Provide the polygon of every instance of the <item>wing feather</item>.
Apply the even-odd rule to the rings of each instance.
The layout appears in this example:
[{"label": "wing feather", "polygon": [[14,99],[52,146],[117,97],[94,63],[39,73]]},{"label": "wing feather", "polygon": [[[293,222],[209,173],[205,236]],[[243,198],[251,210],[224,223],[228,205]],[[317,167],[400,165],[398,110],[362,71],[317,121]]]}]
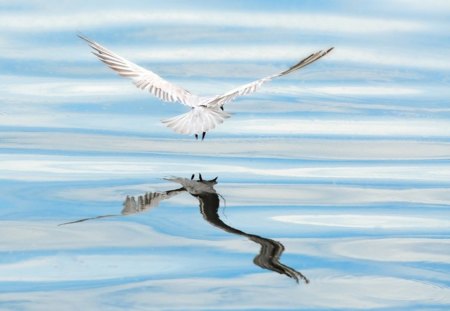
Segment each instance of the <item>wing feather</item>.
[{"label": "wing feather", "polygon": [[322,50],[312,54],[305,58],[300,61],[286,70],[276,74],[268,76],[263,78],[246,84],[238,87],[229,91],[224,94],[215,97],[206,104],[210,107],[220,107],[229,102],[235,99],[236,97],[250,94],[258,90],[263,84],[272,80],[275,78],[283,76],[300,69],[316,61],[324,56],[330,52],[333,48],[333,47],[326,50]]},{"label": "wing feather", "polygon": [[127,215],[139,213],[147,211],[153,208],[158,206],[161,201],[169,199],[174,196],[187,190],[183,188],[178,188],[180,189],[176,189],[163,192],[148,192],[143,195],[138,196],[136,201],[136,198],[132,196],[132,197],[127,196],[123,204],[123,208],[121,212],[122,215]]},{"label": "wing feather", "polygon": [[192,107],[196,106],[198,101],[198,96],[192,94],[183,88],[169,82],[151,71],[137,65],[116,54],[97,43],[81,35],[77,35],[82,39],[87,42],[89,46],[93,49],[92,53],[101,61],[120,75],[126,77],[131,78],[136,86],[141,89],[149,92],[163,101],[172,102],[179,102],[185,105]]},{"label": "wing feather", "polygon": [[173,117],[162,121],[165,125],[173,130],[178,133],[183,134],[200,134],[203,132],[207,132],[213,129],[218,125],[224,122],[224,120],[230,117],[229,114],[219,109],[204,107],[200,106],[195,108],[184,114]]}]

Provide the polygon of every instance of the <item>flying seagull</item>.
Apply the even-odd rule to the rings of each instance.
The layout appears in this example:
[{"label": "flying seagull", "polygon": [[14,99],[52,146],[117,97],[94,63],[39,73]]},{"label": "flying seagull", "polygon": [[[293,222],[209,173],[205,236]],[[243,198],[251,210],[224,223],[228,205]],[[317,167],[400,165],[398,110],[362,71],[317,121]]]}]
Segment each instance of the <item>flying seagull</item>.
[{"label": "flying seagull", "polygon": [[163,124],[180,134],[194,135],[197,140],[200,134],[203,140],[207,132],[213,129],[232,115],[224,111],[224,105],[232,101],[239,96],[246,95],[254,92],[265,83],[270,81],[275,78],[283,76],[302,68],[314,62],[329,53],[334,47],[313,53],[286,70],[243,85],[233,89],[223,94],[209,97],[198,96],[181,87],[174,84],[164,79],[153,72],[131,62],[99,44],[81,35],[77,35],[82,39],[86,41],[93,50],[92,53],[99,58],[102,62],[122,76],[130,78],[137,87],[143,90],[148,91],[161,100],[168,102],[178,102],[191,108],[189,112],[168,119],[162,120]]}]

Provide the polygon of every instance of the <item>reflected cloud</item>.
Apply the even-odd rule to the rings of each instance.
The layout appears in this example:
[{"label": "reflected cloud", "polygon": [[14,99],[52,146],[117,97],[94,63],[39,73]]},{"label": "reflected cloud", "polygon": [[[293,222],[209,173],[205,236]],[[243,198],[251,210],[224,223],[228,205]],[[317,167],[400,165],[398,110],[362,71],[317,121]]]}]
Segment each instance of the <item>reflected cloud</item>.
[{"label": "reflected cloud", "polygon": [[448,287],[407,279],[400,277],[347,275],[335,270],[320,269],[311,271],[317,281],[304,288],[301,295],[296,287],[288,286],[273,274],[252,274],[231,279],[225,278],[191,278],[139,281],[133,280],[107,286],[97,286],[79,289],[75,294],[62,285],[49,293],[40,288],[22,292],[0,293],[0,301],[17,301],[21,310],[41,311],[46,310],[118,310],[117,306],[130,305],[139,310],[217,310],[225,304],[229,310],[262,310],[261,305],[266,310],[311,310],[315,309],[350,310],[409,310],[428,309],[422,306],[433,305],[429,310],[443,310],[450,304],[450,291]]},{"label": "reflected cloud", "polygon": [[350,16],[326,14],[282,13],[271,12],[267,13],[226,11],[210,10],[179,10],[173,11],[159,10],[141,11],[125,9],[120,10],[114,9],[109,9],[101,12],[76,11],[52,14],[48,12],[36,11],[32,13],[26,12],[1,14],[0,25],[3,30],[17,32],[49,32],[73,30],[81,27],[93,29],[112,25],[116,26],[129,27],[137,25],[187,25],[232,27],[272,29],[313,31],[321,33],[368,33],[373,34],[391,32],[419,32],[429,30],[430,26],[419,21],[398,19],[390,20],[383,18],[365,18]]},{"label": "reflected cloud", "polygon": [[370,215],[366,214],[358,215],[353,214],[325,215],[285,215],[272,217],[274,220],[287,223],[306,225],[331,227],[356,228],[400,229],[411,228],[433,229],[440,228],[444,229],[450,227],[450,221],[444,219],[440,219],[425,217],[413,217],[384,215]]},{"label": "reflected cloud", "polygon": [[231,226],[222,221],[218,212],[220,205],[221,197],[225,203],[225,200],[214,188],[217,183],[217,177],[210,180],[204,180],[200,173],[197,181],[194,174],[189,179],[179,177],[165,178],[169,181],[180,184],[182,187],[171,190],[160,192],[148,192],[137,197],[127,196],[123,204],[123,208],[120,214],[111,214],[81,219],[60,224],[61,225],[73,224],[95,219],[124,216],[146,212],[158,206],[161,201],[169,199],[181,193],[187,192],[198,199],[200,204],[200,211],[206,221],[212,225],[226,232],[245,237],[261,246],[259,253],[253,260],[254,264],[264,269],[270,270],[287,276],[293,279],[298,283],[301,280],[309,284],[308,278],[298,271],[280,262],[280,258],[285,249],[284,245],[277,241],[256,235],[247,233]]},{"label": "reflected cloud", "polygon": [[[212,157],[219,155],[224,158],[246,157],[251,154],[253,158],[290,159],[318,159],[331,161],[336,160],[393,160],[397,161],[416,160],[442,160],[450,158],[450,142],[429,139],[425,141],[415,140],[397,140],[375,139],[367,140],[354,138],[350,139],[338,138],[332,140],[324,138],[290,138],[276,139],[272,137],[253,139],[250,145],[247,139],[212,139],[201,144],[192,144],[192,140],[166,140],[126,135],[90,133],[54,132],[39,131],[27,132],[11,131],[2,133],[1,148],[27,150],[36,149],[74,151],[83,152],[105,152],[118,154],[124,151],[124,145],[127,152],[136,154],[147,153],[198,156],[198,155]],[[62,159],[52,158],[52,161],[57,162]],[[9,160],[3,157],[2,162]],[[41,158],[34,157],[35,160]]]}]

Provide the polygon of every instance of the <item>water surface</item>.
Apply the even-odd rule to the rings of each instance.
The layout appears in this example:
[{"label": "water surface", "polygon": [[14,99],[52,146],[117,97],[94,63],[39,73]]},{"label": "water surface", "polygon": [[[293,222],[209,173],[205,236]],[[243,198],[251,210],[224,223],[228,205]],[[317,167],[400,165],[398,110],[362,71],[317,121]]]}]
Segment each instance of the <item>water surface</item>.
[{"label": "water surface", "polygon": [[[270,1],[165,3],[128,1],[126,5],[102,1],[41,4],[17,1],[13,4],[0,2],[0,198],[0,310],[290,310],[305,309],[445,310],[450,308],[450,126],[449,83],[448,4],[439,0],[425,7],[419,1],[356,2],[348,1]],[[80,31],[122,55],[201,95],[212,95],[286,68],[313,51],[334,46],[334,52],[300,72],[272,82],[252,96],[242,98],[224,108],[234,115],[201,142],[172,132],[158,121],[186,111],[182,106],[165,104],[142,92],[98,62],[76,35]]]}]

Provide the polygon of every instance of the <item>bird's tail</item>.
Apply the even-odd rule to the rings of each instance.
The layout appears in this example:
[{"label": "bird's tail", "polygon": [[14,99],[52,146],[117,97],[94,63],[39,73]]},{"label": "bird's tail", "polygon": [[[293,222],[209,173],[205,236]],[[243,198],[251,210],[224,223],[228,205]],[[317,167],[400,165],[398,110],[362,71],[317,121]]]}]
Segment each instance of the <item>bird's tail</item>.
[{"label": "bird's tail", "polygon": [[196,134],[200,134],[204,132],[207,132],[213,129],[218,125],[224,122],[225,119],[230,117],[230,114],[220,109],[216,108],[211,108],[202,106],[198,106],[193,108],[187,113],[173,117],[169,119],[162,120],[162,123],[176,132],[180,134],[186,134],[191,135]]}]

